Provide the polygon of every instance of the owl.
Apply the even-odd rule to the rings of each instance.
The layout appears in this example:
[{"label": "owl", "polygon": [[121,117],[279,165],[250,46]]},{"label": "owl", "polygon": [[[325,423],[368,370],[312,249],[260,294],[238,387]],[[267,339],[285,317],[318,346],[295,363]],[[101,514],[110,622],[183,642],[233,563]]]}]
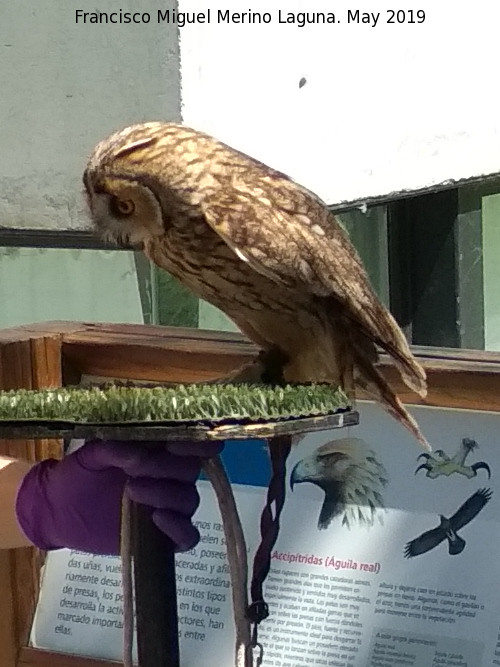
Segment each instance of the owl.
[{"label": "owl", "polygon": [[377,366],[379,348],[390,354],[405,384],[423,398],[426,394],[426,375],[411,353],[406,340],[394,318],[375,295],[359,256],[345,231],[321,199],[289,177],[203,133],[176,123],[151,122],[130,126],[98,143],[90,157],[83,178],[93,223],[104,240],[141,248],[145,255],[199,296],[227,314],[247,337],[262,350],[262,376],[273,377],[289,383],[321,382],[343,387],[351,397],[359,385],[426,445],[425,438]]}]

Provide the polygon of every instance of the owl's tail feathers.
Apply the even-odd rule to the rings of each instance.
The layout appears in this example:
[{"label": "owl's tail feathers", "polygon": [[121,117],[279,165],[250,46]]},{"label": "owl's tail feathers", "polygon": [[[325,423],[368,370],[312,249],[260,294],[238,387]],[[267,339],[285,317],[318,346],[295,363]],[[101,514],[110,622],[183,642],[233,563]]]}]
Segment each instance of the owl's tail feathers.
[{"label": "owl's tail feathers", "polygon": [[402,333],[398,332],[400,334],[400,338],[395,345],[391,343],[380,343],[384,350],[392,357],[404,383],[411,389],[417,393],[421,398],[425,398],[427,394],[427,380],[425,371],[412,354],[407,342]]},{"label": "owl's tail feathers", "polygon": [[378,402],[398,421],[422,444],[424,448],[430,451],[431,448],[427,440],[421,431],[416,421],[409,413],[389,384],[374,364],[372,359],[365,356],[361,350],[361,353],[356,355],[355,362],[357,369],[361,377],[356,377],[356,384],[365,390],[369,397]]},{"label": "owl's tail feathers", "polygon": [[[386,308],[379,304],[380,307],[375,309],[370,315],[373,327],[368,328],[358,322],[342,320],[343,328],[348,340],[356,348],[355,355],[360,356],[376,365],[378,358],[377,346],[384,350],[392,359],[396,368],[400,374],[404,384],[418,394],[421,398],[425,398],[427,394],[427,380],[425,371],[413,355],[406,339],[398,324],[392,315]],[[340,323],[337,319],[336,326],[338,327]]]}]

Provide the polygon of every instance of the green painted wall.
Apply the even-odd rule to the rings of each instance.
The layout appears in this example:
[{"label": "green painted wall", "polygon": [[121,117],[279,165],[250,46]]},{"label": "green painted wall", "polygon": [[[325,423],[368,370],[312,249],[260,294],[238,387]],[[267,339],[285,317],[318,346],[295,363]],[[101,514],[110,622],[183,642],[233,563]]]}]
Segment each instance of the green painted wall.
[{"label": "green painted wall", "polygon": [[500,193],[482,197],[483,247],[484,307],[485,329],[485,350],[500,351]]},{"label": "green painted wall", "polygon": [[140,323],[144,322],[133,252],[117,251],[18,248],[0,248],[0,327],[8,327],[34,322],[60,319],[65,320]]}]

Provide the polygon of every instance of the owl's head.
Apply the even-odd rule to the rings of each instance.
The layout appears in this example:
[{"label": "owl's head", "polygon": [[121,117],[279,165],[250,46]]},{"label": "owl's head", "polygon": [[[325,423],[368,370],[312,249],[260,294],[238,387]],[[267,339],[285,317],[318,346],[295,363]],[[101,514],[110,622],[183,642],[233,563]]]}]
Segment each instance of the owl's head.
[{"label": "owl's head", "polygon": [[112,135],[98,144],[90,157],[83,176],[84,185],[92,221],[101,237],[106,241],[122,245],[143,246],[146,241],[164,232],[165,218],[162,208],[160,195],[161,189],[159,176],[165,167],[165,150],[158,150],[159,137],[165,134],[164,130],[168,125],[160,123],[146,123],[139,125],[134,125]]}]

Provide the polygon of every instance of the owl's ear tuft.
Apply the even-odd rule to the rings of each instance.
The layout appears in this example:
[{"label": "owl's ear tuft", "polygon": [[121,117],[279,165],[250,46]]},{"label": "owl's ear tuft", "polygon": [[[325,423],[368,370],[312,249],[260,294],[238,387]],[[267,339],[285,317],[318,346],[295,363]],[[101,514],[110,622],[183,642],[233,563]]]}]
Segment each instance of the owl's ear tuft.
[{"label": "owl's ear tuft", "polygon": [[90,179],[89,174],[87,169],[86,169],[83,174],[83,179],[82,177],[84,187],[86,192],[88,193],[90,190]]},{"label": "owl's ear tuft", "polygon": [[128,155],[136,150],[149,146],[156,143],[157,139],[153,137],[144,137],[146,138],[139,139],[122,147],[115,153],[114,158],[121,158]]}]

